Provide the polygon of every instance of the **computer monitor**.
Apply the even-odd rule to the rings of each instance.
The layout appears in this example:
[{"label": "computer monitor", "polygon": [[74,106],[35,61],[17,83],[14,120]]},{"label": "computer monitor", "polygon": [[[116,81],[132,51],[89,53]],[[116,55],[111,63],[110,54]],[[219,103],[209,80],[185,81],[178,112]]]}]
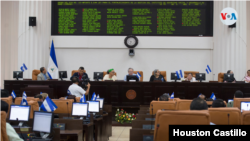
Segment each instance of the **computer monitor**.
[{"label": "computer monitor", "polygon": [[94,80],[98,80],[97,81],[100,79],[103,79],[103,72],[94,72]]},{"label": "computer monitor", "polygon": [[72,116],[83,117],[88,115],[88,103],[83,103],[73,102],[72,105],[72,113],[71,114]]},{"label": "computer monitor", "polygon": [[64,79],[62,78],[67,78],[67,71],[59,71],[59,79],[60,77],[62,81]]},{"label": "computer monitor", "polygon": [[135,81],[138,82],[139,81],[139,77],[138,79],[137,75],[127,75],[126,78],[127,78],[127,82],[131,81]]},{"label": "computer monitor", "polygon": [[29,121],[30,113],[30,105],[26,106],[27,105],[10,105],[10,113],[9,120],[12,121],[17,121],[18,118],[18,121]]},{"label": "computer monitor", "polygon": [[205,75],[206,77],[205,73],[196,73],[196,80],[197,80],[201,82],[203,81],[201,80],[206,80]]},{"label": "computer monitor", "polygon": [[178,78],[176,73],[171,73],[171,80],[175,80],[176,83],[176,80],[181,80],[180,76],[178,77],[180,78]]},{"label": "computer monitor", "polygon": [[224,80],[232,80],[233,82],[234,78],[234,74],[224,74]]},{"label": "computer monitor", "polygon": [[41,132],[50,133],[51,133],[51,131],[53,127],[53,123],[54,117],[52,112],[48,112],[34,111],[33,126],[33,131]]},{"label": "computer monitor", "polygon": [[103,109],[104,102],[104,98],[97,98],[96,101],[100,101],[100,109]]},{"label": "computer monitor", "polygon": [[99,113],[100,105],[100,101],[87,101],[87,103],[89,103],[88,107],[88,111],[92,113]]},{"label": "computer monitor", "polygon": [[21,71],[13,71],[13,78],[16,78],[18,81],[18,78],[23,78],[23,72]]},{"label": "computer monitor", "polygon": [[241,111],[242,113],[244,109],[245,112],[246,111],[250,111],[250,101],[241,101],[241,109],[240,107]]}]

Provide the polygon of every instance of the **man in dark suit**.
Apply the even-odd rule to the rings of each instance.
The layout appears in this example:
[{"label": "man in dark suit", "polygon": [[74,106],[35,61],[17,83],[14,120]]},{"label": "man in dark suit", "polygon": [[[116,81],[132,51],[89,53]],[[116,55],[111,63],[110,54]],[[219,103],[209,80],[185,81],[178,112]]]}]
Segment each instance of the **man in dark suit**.
[{"label": "man in dark suit", "polygon": [[[225,79],[224,77],[223,82],[227,83],[225,82],[230,82],[235,83],[236,81],[236,79],[234,77],[233,79],[229,78]],[[227,74],[233,74],[233,71],[229,70],[228,69]]]},{"label": "man in dark suit", "polygon": [[89,76],[85,73],[84,72],[84,68],[82,67],[81,66],[78,70],[78,72],[74,73],[72,77],[70,79],[71,81],[73,77],[78,77],[79,79],[80,81],[84,75],[87,79],[88,77]]}]

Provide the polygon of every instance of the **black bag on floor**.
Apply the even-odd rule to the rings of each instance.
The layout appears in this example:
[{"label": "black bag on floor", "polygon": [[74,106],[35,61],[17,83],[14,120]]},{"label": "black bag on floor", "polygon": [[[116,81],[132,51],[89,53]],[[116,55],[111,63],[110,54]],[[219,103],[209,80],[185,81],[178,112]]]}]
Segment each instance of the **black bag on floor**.
[{"label": "black bag on floor", "polygon": [[9,97],[9,91],[4,89],[1,89],[1,97]]}]

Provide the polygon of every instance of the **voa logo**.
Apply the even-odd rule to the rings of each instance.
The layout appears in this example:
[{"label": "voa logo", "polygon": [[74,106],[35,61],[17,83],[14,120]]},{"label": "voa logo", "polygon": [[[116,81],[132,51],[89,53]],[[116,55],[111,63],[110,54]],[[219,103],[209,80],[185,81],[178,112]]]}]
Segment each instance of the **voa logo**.
[{"label": "voa logo", "polygon": [[225,8],[221,11],[220,16],[220,18],[223,24],[228,25],[232,25],[236,22],[238,18],[238,14],[237,14],[236,10],[232,9],[234,8],[227,7],[229,8]]}]

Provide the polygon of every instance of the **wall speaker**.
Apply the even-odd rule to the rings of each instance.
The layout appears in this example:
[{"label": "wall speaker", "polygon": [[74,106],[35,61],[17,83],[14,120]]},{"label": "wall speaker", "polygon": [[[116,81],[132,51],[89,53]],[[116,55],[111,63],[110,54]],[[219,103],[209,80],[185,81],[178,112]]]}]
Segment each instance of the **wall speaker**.
[{"label": "wall speaker", "polygon": [[36,26],[36,17],[29,17],[29,26]]},{"label": "wall speaker", "polygon": [[236,21],[233,25],[230,25],[227,27],[232,28],[236,28]]},{"label": "wall speaker", "polygon": [[134,56],[135,55],[134,50],[135,49],[129,49],[129,56]]}]

